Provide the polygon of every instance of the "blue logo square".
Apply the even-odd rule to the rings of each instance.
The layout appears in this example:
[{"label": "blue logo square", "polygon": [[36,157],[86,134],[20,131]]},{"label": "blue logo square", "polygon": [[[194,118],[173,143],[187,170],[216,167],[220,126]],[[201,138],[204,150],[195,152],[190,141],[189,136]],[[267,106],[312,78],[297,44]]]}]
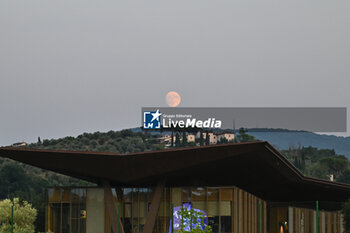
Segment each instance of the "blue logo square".
[{"label": "blue logo square", "polygon": [[143,112],[143,128],[146,129],[160,129],[161,127],[161,114],[158,109],[157,111],[147,111]]}]

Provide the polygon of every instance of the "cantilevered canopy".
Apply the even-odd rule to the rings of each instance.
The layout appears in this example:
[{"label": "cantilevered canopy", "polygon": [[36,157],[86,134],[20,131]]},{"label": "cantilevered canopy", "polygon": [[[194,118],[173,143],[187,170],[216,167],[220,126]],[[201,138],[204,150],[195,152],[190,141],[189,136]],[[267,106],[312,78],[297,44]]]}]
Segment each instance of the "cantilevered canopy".
[{"label": "cantilevered canopy", "polygon": [[277,202],[309,202],[317,200],[321,201],[342,202],[350,198],[350,185],[306,177],[301,174],[289,161],[268,143],[259,141],[255,142],[187,148],[180,149],[138,153],[123,155],[111,153],[65,151],[57,151],[4,147],[0,148],[0,156],[5,157],[38,167],[100,184],[104,180],[115,186],[143,187],[156,185],[160,178],[166,177],[166,186],[236,186],[249,192],[265,200]]}]

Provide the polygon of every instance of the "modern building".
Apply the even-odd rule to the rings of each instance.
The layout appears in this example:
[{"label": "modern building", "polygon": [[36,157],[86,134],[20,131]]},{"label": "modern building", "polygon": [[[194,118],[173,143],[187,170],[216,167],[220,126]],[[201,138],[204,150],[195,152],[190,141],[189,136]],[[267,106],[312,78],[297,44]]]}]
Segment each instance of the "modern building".
[{"label": "modern building", "polygon": [[302,174],[281,154],[269,144],[265,142],[244,143],[164,150],[123,155],[112,153],[40,150],[19,148],[0,148],[0,156],[5,157],[38,167],[96,183],[97,187],[51,187],[47,189],[47,214],[46,229],[56,233],[168,233],[178,232],[178,211],[181,206],[189,206],[202,212],[208,225],[212,227],[214,233],[280,233],[284,232],[303,233],[343,233],[342,217],[339,211],[343,202],[350,198],[350,185],[307,177]]}]

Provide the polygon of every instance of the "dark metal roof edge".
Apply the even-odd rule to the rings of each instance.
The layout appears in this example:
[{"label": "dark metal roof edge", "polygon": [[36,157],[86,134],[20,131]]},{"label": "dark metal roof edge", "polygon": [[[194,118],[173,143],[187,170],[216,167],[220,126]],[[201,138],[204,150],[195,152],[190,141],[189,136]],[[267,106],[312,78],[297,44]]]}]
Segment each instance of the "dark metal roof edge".
[{"label": "dark metal roof edge", "polygon": [[18,151],[29,152],[50,153],[73,154],[96,155],[101,155],[124,156],[135,156],[153,154],[163,154],[173,152],[182,151],[199,150],[212,148],[229,147],[236,147],[244,145],[248,145],[252,144],[255,145],[259,144],[263,144],[266,142],[257,140],[257,141],[246,142],[230,144],[209,145],[205,146],[197,146],[177,148],[152,151],[146,151],[133,153],[123,154],[118,153],[114,152],[100,152],[94,151],[64,150],[59,150],[41,149],[25,147],[0,147],[0,151]]},{"label": "dark metal roof edge", "polygon": [[250,145],[263,146],[288,167],[300,180],[302,182],[309,184],[310,182],[315,184],[324,185],[340,188],[350,189],[350,184],[339,183],[316,178],[308,177],[304,176],[288,159],[269,143],[265,141],[253,141],[249,142],[230,144],[212,145],[204,146],[200,146],[181,148],[170,149],[155,151],[151,151],[141,152],[126,154],[122,154],[111,152],[101,152],[81,151],[55,150],[39,149],[29,148],[7,147],[0,147],[0,151],[9,151],[14,152],[18,151],[25,152],[51,153],[68,154],[94,155],[113,156],[118,156],[127,157],[129,156],[134,157],[165,154],[182,151],[197,151],[210,149],[217,148],[228,148],[240,147],[246,145]]},{"label": "dark metal roof edge", "polygon": [[94,155],[107,155],[118,156],[122,156],[124,155],[119,153],[113,152],[104,152],[86,151],[81,151],[63,150],[58,150],[40,149],[24,147],[0,147],[0,152],[3,151],[12,151],[16,152],[17,151],[26,152],[30,152],[49,153],[70,154],[75,154]]}]

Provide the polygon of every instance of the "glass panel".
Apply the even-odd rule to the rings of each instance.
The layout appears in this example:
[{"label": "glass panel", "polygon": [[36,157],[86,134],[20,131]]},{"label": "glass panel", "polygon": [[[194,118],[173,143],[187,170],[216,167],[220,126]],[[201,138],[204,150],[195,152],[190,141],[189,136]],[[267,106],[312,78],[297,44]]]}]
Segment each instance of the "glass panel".
[{"label": "glass panel", "polygon": [[132,203],[124,203],[124,209],[123,224],[125,233],[131,233],[132,231],[131,219],[132,213]]},{"label": "glass panel", "polygon": [[220,231],[221,233],[225,233],[232,232],[232,215],[231,217],[232,209],[231,211],[232,206],[232,202],[230,201],[221,201],[220,204]]},{"label": "glass panel", "polygon": [[132,213],[133,219],[132,223],[133,231],[135,233],[139,233],[139,189],[133,189],[133,198]]},{"label": "glass panel", "polygon": [[171,191],[171,195],[172,199],[171,201],[174,205],[174,207],[179,206],[180,206],[182,202],[181,198],[183,197],[181,197],[182,191],[181,193],[181,188],[172,188]]},{"label": "glass panel", "polygon": [[232,232],[232,217],[230,216],[221,216],[221,233],[227,233]]},{"label": "glass panel", "polygon": [[48,189],[48,201],[51,202],[57,203],[61,202],[61,197],[63,192],[64,191],[59,188],[52,188]]},{"label": "glass panel", "polygon": [[207,213],[206,196],[206,189],[203,187],[197,187],[191,189],[192,208],[202,211],[200,212],[206,216],[203,216],[207,218]]},{"label": "glass panel", "polygon": [[220,191],[220,207],[219,205],[220,213],[220,231],[221,233],[225,233],[232,232],[232,212],[233,188],[221,188]]},{"label": "glass panel", "polygon": [[124,202],[132,202],[132,188],[124,188],[123,191],[123,198]]},{"label": "glass panel", "polygon": [[50,217],[51,229],[48,230],[51,230],[53,232],[60,232],[60,220],[61,212],[60,203],[51,203],[50,206],[51,215]]},{"label": "glass panel", "polygon": [[79,231],[80,215],[80,210],[79,203],[72,203],[72,233],[78,233]]},{"label": "glass panel", "polygon": [[170,190],[168,188],[164,188],[163,191],[163,195],[162,199],[158,213],[157,222],[157,233],[166,233],[169,231],[170,211],[170,207],[169,209],[170,204],[169,199],[170,194]]},{"label": "glass panel", "polygon": [[139,223],[138,221],[139,227],[139,232],[143,232],[143,228],[145,223],[146,223],[146,218],[148,211],[149,206],[153,195],[153,190],[149,188],[140,188],[139,191],[139,207],[138,211],[139,215]]},{"label": "glass panel", "polygon": [[132,233],[132,203],[133,199],[132,195],[133,193],[133,189],[131,188],[124,188],[123,191],[123,199],[124,203],[123,208],[123,218],[124,232],[127,233]]},{"label": "glass panel", "polygon": [[70,208],[69,203],[62,203],[62,233],[70,233]]},{"label": "glass panel", "polygon": [[123,209],[123,224],[125,233],[131,233],[132,231],[132,205],[133,197],[132,199],[133,189],[131,188],[124,188],[123,191],[123,202],[124,200]]},{"label": "glass panel", "polygon": [[219,231],[219,216],[209,216],[208,218],[208,222],[209,226],[213,227],[212,228],[212,232],[214,233],[218,233]]},{"label": "glass panel", "polygon": [[188,187],[183,187],[182,190],[182,200],[183,204],[185,202],[191,202],[191,189]]},{"label": "glass panel", "polygon": [[208,207],[207,211],[208,217],[208,223],[212,228],[212,232],[214,233],[218,233],[219,231],[219,189],[217,188],[208,188],[207,192],[208,198]]},{"label": "glass panel", "polygon": [[72,233],[85,233],[86,231],[86,189],[72,189],[71,192],[71,200],[72,204],[71,205],[72,210],[72,215],[71,219],[72,223]]},{"label": "glass panel", "polygon": [[206,193],[205,188],[201,187],[195,187],[197,188],[192,188],[191,191],[191,196],[192,202],[195,201],[205,201]]}]

